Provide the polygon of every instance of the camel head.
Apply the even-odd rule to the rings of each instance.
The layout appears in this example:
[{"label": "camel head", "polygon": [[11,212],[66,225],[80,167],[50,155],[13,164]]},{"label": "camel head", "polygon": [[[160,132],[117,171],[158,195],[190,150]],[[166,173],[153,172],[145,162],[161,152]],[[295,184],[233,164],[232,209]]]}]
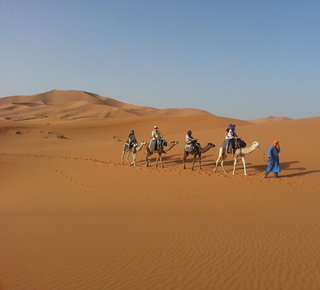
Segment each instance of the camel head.
[{"label": "camel head", "polygon": [[168,151],[174,147],[175,146],[179,144],[179,142],[177,141],[171,141],[169,144],[169,148],[165,150]]},{"label": "camel head", "polygon": [[180,143],[177,141],[172,141],[171,140],[170,145],[178,145]]},{"label": "camel head", "polygon": [[259,147],[260,145],[261,144],[257,141],[255,141],[252,143],[252,147],[255,149]]},{"label": "camel head", "polygon": [[140,146],[136,147],[134,147],[133,153],[136,153],[140,151],[147,143],[145,141],[141,141]]},{"label": "camel head", "polygon": [[214,148],[216,146],[212,143],[208,143],[207,146],[210,148]]}]

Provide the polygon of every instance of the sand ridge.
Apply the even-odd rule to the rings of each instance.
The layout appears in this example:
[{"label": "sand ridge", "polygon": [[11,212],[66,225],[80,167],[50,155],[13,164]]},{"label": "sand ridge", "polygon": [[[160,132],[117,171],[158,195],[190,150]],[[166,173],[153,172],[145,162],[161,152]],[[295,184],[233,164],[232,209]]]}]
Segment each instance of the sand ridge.
[{"label": "sand ridge", "polygon": [[282,116],[269,116],[269,117],[258,119],[250,120],[250,122],[255,123],[272,122],[282,121],[289,120],[294,120],[291,118],[286,117]]},{"label": "sand ridge", "polygon": [[1,118],[7,120],[18,120],[51,119],[70,119],[68,120],[83,118],[122,118],[138,116],[154,116],[152,117],[205,115],[210,116],[211,114],[205,111],[191,108],[181,109],[158,109],[144,106],[140,106],[124,103],[108,97],[103,97],[93,93],[82,91],[77,91],[73,90],[67,91],[53,90],[44,93],[27,96],[13,96],[0,99],[0,110]]}]

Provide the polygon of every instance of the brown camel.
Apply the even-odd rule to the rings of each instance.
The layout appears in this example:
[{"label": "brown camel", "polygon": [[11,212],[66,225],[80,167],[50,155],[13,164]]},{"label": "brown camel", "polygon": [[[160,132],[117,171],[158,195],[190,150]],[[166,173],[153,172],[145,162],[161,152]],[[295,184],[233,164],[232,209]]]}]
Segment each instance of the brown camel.
[{"label": "brown camel", "polygon": [[161,166],[162,168],[164,167],[163,164],[161,154],[165,152],[164,151],[168,151],[172,149],[175,146],[179,144],[178,141],[171,141],[169,147],[165,150],[164,149],[165,146],[163,144],[159,149],[155,150],[149,148],[149,143],[147,144],[146,149],[146,159],[145,157],[147,167],[149,166],[149,162],[148,158],[154,153],[158,153],[158,155],[156,159],[155,167],[157,167],[158,161],[160,159]]},{"label": "brown camel", "polygon": [[[241,157],[242,159],[243,166],[244,170],[244,175],[247,175],[246,167],[245,156],[246,155],[252,152],[257,149],[260,145],[259,142],[255,141],[254,141],[250,147],[243,148],[239,148],[235,150],[234,159],[233,174],[235,174],[235,171],[238,157]],[[221,146],[219,150],[219,156],[217,160],[216,161],[214,172],[218,171],[217,170],[218,163],[220,162],[223,172],[226,172],[224,168],[223,164],[227,156],[227,155],[224,148]]]},{"label": "brown camel", "polygon": [[206,152],[216,146],[212,143],[208,143],[203,149],[200,145],[193,147],[196,149],[192,150],[191,147],[186,147],[184,148],[183,165],[185,170],[186,168],[186,167],[185,163],[186,159],[189,154],[194,155],[191,169],[193,170],[195,161],[197,156],[199,156],[199,166],[200,170],[202,169],[201,166],[201,154]]},{"label": "brown camel", "polygon": [[[128,164],[136,166],[136,162],[137,152],[139,152],[147,143],[144,141],[142,141],[140,145],[140,146],[136,147],[138,146],[134,147],[134,146],[129,148],[127,144],[127,143],[124,145],[122,154],[121,159],[122,165],[124,165],[124,157],[125,155]],[[130,163],[129,159],[129,155],[131,151],[133,157],[133,161]]]}]

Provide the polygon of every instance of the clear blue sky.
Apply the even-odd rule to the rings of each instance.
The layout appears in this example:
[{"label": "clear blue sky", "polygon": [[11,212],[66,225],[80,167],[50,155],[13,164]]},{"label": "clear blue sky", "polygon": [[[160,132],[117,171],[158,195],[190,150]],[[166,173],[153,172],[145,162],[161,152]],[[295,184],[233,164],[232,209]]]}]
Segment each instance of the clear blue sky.
[{"label": "clear blue sky", "polygon": [[54,89],[65,90],[84,90],[132,104],[162,108],[180,108],[191,107],[205,110],[220,116],[247,120],[279,115],[294,118],[320,117],[320,0],[251,0],[213,0],[209,1],[195,0],[122,0],[0,0],[0,97],[40,93]]}]

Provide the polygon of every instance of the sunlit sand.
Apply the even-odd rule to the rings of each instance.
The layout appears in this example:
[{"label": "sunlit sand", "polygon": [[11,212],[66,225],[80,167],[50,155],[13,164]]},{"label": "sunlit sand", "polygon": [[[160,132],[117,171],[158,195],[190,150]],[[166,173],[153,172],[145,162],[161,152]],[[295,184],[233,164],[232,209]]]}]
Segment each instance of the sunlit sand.
[{"label": "sunlit sand", "polygon": [[[0,100],[0,158],[1,246],[0,289],[291,289],[320,289],[320,230],[320,180],[319,157],[315,145],[320,143],[320,138],[316,131],[320,123],[320,117],[295,120],[277,118],[272,122],[268,119],[253,123],[228,117],[219,117],[197,109],[169,109],[163,110],[127,104],[85,92],[69,91],[53,91],[43,94]],[[121,165],[122,149],[130,130],[134,129],[138,142],[149,141],[154,124],[158,126],[167,141],[178,140],[179,144],[163,156],[164,168],[154,167],[156,155],[149,156],[150,168],[146,167],[144,150],[138,152],[136,166]],[[225,163],[226,174],[220,169],[213,171],[219,148],[224,138],[224,130],[231,123],[237,124],[237,133],[250,146],[254,140],[260,142],[260,147],[246,157],[248,177],[244,175],[241,160],[237,164],[236,175],[232,175],[233,161],[229,155]],[[187,157],[185,170],[182,163],[184,139],[189,129],[203,146],[211,142],[217,146],[202,155],[202,171],[196,162],[192,172],[192,156]],[[267,165],[267,149],[274,139],[278,139],[281,144],[279,179],[262,177]]]}]

